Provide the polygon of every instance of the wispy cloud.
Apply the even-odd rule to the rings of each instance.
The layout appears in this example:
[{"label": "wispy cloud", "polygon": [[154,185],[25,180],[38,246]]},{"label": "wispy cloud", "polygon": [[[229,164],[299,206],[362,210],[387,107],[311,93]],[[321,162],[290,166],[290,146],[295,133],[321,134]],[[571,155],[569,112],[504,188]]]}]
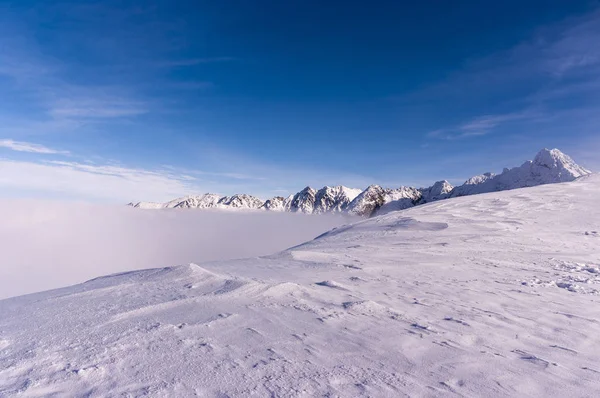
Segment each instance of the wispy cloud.
[{"label": "wispy cloud", "polygon": [[203,64],[216,63],[228,62],[237,61],[237,58],[233,57],[215,57],[195,58],[172,60],[161,62],[158,65],[161,67],[185,67],[199,65]]},{"label": "wispy cloud", "polygon": [[[537,38],[537,42],[530,45],[531,49],[537,51],[533,56],[540,54],[541,58],[541,62],[548,72],[558,77],[564,76],[565,74],[592,68],[597,72],[600,65],[600,49],[598,45],[598,40],[600,40],[600,9],[583,17],[577,18],[567,22],[564,27],[557,32],[541,32]],[[544,40],[544,36],[554,33],[555,40]]]},{"label": "wispy cloud", "polygon": [[[578,109],[598,109],[600,105],[598,99],[590,98],[600,86],[600,9],[593,12],[539,29],[532,37],[508,50],[494,53],[482,58],[472,59],[465,64],[463,69],[450,75],[444,82],[430,86],[415,96],[425,98],[435,98],[441,101],[466,103],[474,109],[481,109],[481,105],[493,103],[502,107],[502,112],[475,115],[454,126],[438,128],[425,134],[427,138],[451,140],[488,135],[503,125],[544,121],[566,111],[572,101]],[[503,99],[500,104],[497,100],[498,96]]]},{"label": "wispy cloud", "polygon": [[539,119],[543,117],[541,113],[531,110],[504,114],[478,116],[467,121],[453,128],[439,129],[429,132],[426,136],[430,138],[449,140],[455,140],[483,136],[489,134],[497,127],[508,123],[526,120],[532,120]]},{"label": "wispy cloud", "polygon": [[490,131],[488,130],[458,131],[454,131],[449,129],[439,129],[428,132],[426,135],[427,138],[445,140],[457,140],[487,135]]},{"label": "wispy cloud", "polygon": [[104,98],[84,97],[82,98],[61,98],[49,105],[48,113],[52,116],[57,118],[76,119],[96,119],[117,118],[129,116],[137,116],[148,112],[147,105],[143,102],[117,98]]},{"label": "wispy cloud", "polygon": [[70,153],[67,151],[57,150],[38,144],[33,143],[16,141],[9,139],[2,139],[0,142],[0,147],[9,149],[14,151],[35,153],[40,154],[56,154],[67,155]]},{"label": "wispy cloud", "polygon": [[[14,26],[8,27],[0,26],[0,77],[7,78],[2,83],[4,94],[0,94],[0,98],[9,96],[12,89],[22,99],[26,99],[35,111],[35,116],[39,119],[44,118],[48,120],[83,120],[87,123],[100,120],[126,118],[142,115],[150,111],[149,101],[141,99],[141,95],[136,92],[136,88],[128,84],[103,83],[104,77],[88,79],[84,85],[81,78],[71,73],[75,65],[60,58],[56,58],[42,51],[38,42],[28,31]],[[95,66],[85,65],[89,69]]]},{"label": "wispy cloud", "polygon": [[41,194],[45,196],[54,193],[66,197],[81,199],[120,202],[126,202],[138,199],[164,201],[190,193],[196,193],[200,191],[195,178],[185,175],[176,175],[164,170],[149,170],[108,165],[97,165],[74,162],[44,162],[40,163],[5,159],[0,159],[0,186],[5,195],[15,192]]},{"label": "wispy cloud", "polygon": [[[72,161],[76,156],[66,151],[58,151],[41,145],[10,140],[0,140],[0,146],[19,151],[25,151],[40,154],[52,154],[71,155],[68,160],[46,160],[24,161],[5,158],[0,158],[0,192],[10,196],[14,192],[28,192],[36,196],[47,196],[58,193],[62,196],[86,200],[94,200],[118,202],[126,202],[139,200],[150,201],[164,201],[189,194],[216,193],[220,194],[249,193],[261,196],[257,190],[267,178],[263,175],[256,175],[232,172],[189,169],[165,165],[154,169],[126,166],[104,159],[93,162],[85,160],[79,161]],[[245,188],[241,191],[235,191],[241,186]]]}]

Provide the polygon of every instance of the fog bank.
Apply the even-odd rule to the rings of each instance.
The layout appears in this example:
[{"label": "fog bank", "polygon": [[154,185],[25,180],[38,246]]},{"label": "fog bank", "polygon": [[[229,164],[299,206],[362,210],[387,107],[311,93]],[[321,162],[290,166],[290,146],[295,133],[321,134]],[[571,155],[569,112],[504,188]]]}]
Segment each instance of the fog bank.
[{"label": "fog bank", "polygon": [[132,270],[264,255],[276,252],[311,239],[336,226],[350,222],[349,218],[332,215],[310,216],[300,214],[265,212],[204,211],[191,209],[171,210],[143,210],[120,206],[108,206],[74,203],[31,201],[2,201],[0,231],[0,299],[75,284],[102,275]]}]

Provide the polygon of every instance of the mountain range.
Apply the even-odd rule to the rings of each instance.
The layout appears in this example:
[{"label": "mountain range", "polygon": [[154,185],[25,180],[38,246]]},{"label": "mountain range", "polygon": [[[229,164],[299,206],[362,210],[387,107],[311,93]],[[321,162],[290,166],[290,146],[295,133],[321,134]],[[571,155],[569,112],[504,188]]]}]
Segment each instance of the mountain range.
[{"label": "mountain range", "polygon": [[571,158],[557,149],[542,149],[532,161],[527,161],[520,166],[509,169],[505,168],[501,174],[485,173],[468,179],[464,184],[454,187],[447,181],[439,181],[427,188],[401,187],[394,189],[371,185],[364,190],[348,188],[343,186],[325,187],[318,190],[308,187],[295,194],[285,197],[278,196],[264,201],[252,195],[238,194],[231,196],[222,196],[215,194],[193,195],[180,198],[164,203],[145,202],[129,203],[133,207],[145,209],[183,208],[206,209],[235,209],[300,212],[310,214],[335,213],[344,213],[364,217],[369,217],[449,198],[555,183],[572,181],[591,172],[575,163]]}]

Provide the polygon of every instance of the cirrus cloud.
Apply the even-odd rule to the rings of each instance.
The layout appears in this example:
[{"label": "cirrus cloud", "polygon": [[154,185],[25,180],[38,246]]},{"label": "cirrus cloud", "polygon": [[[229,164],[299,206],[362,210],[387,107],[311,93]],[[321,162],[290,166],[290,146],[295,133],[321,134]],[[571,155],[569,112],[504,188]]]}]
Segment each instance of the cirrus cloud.
[{"label": "cirrus cloud", "polygon": [[27,152],[41,154],[58,154],[67,155],[70,153],[67,151],[57,150],[39,144],[29,143],[30,142],[15,141],[11,139],[2,139],[0,142],[0,147],[9,149],[14,151],[23,152]]}]

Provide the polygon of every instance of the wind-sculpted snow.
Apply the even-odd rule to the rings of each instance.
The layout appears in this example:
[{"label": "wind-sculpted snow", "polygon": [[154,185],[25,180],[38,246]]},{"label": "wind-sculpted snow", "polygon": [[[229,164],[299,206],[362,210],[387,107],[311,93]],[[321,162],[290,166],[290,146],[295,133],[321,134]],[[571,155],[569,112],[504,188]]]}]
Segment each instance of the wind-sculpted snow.
[{"label": "wind-sculpted snow", "polygon": [[71,287],[0,301],[0,396],[282,396],[400,397],[404,396],[531,397],[594,397],[600,395],[600,206],[600,176],[593,175],[571,182],[439,201],[342,226],[309,242],[271,256],[146,270],[104,277]]},{"label": "wind-sculpted snow", "polygon": [[485,173],[468,179],[463,185],[454,187],[447,181],[439,181],[427,188],[400,187],[396,189],[384,188],[377,185],[371,185],[363,191],[342,186],[324,187],[318,190],[308,187],[287,198],[275,197],[264,202],[249,195],[236,195],[232,198],[241,198],[234,202],[229,198],[211,194],[181,198],[164,204],[148,202],[130,203],[131,206],[144,209],[179,208],[261,209],[261,210],[311,213],[338,213],[342,212],[363,217],[370,217],[404,209],[448,198],[548,184],[572,181],[580,177],[590,174],[590,171],[578,165],[568,156],[556,149],[551,150],[543,149],[536,156],[534,160],[525,162],[522,166],[504,170],[502,174]]}]

